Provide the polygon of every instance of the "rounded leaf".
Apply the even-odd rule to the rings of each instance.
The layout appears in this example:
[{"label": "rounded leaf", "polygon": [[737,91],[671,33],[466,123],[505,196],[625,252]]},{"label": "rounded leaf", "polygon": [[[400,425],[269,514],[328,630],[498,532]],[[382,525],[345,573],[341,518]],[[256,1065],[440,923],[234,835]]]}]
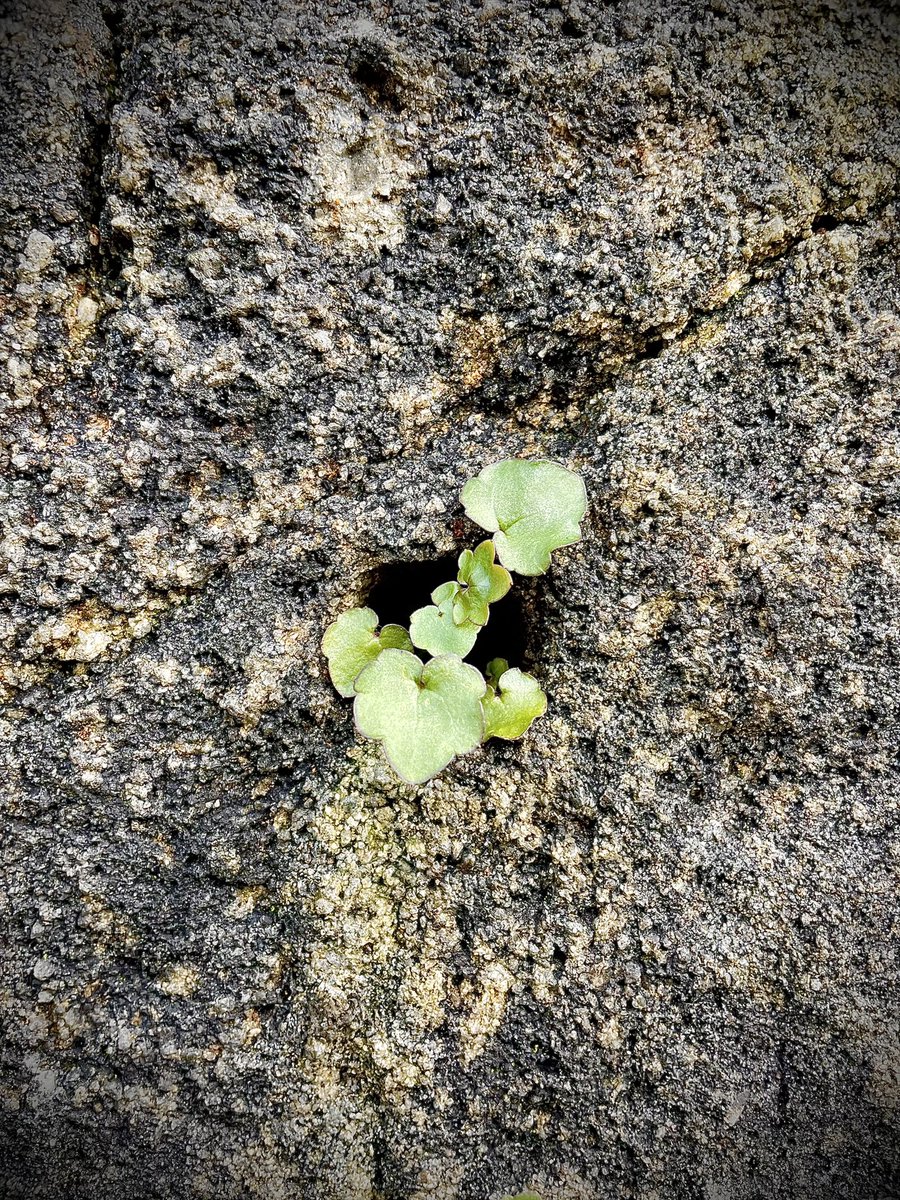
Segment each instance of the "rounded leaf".
[{"label": "rounded leaf", "polygon": [[467,619],[481,626],[487,622],[489,605],[506,595],[512,584],[511,576],[505,568],[495,564],[495,548],[492,540],[488,539],[479,544],[474,552],[467,549],[459,557],[458,581],[462,586],[454,599],[454,619],[458,625]]},{"label": "rounded leaf", "polygon": [[479,626],[467,621],[462,624],[456,624],[453,614],[451,601],[446,601],[440,608],[433,605],[426,606],[415,611],[412,615],[410,625],[411,640],[415,646],[433,655],[452,654],[461,658],[470,652],[477,638]]},{"label": "rounded leaf", "polygon": [[484,595],[490,603],[499,600],[509,591],[512,581],[508,571],[495,564],[495,547],[492,539],[485,539],[476,547],[475,551],[464,550],[459,558],[458,580]]},{"label": "rounded leaf", "polygon": [[[485,740],[491,737],[513,740],[522,736],[536,718],[544,713],[547,707],[547,697],[534,677],[516,668],[504,670],[497,683],[495,691],[490,685],[483,701],[485,720]],[[493,660],[492,666],[503,660]]]},{"label": "rounded leaf", "polygon": [[496,691],[499,685],[499,681],[502,676],[509,668],[507,660],[500,658],[495,658],[488,663],[486,669],[486,679],[489,688]]},{"label": "rounded leaf", "polygon": [[361,671],[378,657],[382,650],[388,647],[411,650],[412,644],[405,629],[397,625],[386,625],[379,636],[375,633],[378,622],[377,615],[371,608],[352,608],[343,613],[326,629],[322,642],[322,648],[328,660],[329,674],[336,689],[344,697],[354,696],[354,681]]},{"label": "rounded leaf", "polygon": [[448,602],[452,605],[461,590],[458,582],[454,581],[449,581],[436,588],[431,594],[431,598],[436,606],[443,608]]},{"label": "rounded leaf", "polygon": [[353,608],[343,613],[326,629],[322,642],[322,648],[328,660],[330,677],[341,696],[353,696],[353,681],[364,668],[377,657],[381,650],[375,632],[378,622],[377,614],[371,608]]},{"label": "rounded leaf", "polygon": [[554,462],[511,459],[490,465],[464,486],[461,496],[467,515],[495,535],[493,539],[500,560],[508,569],[524,575],[536,575],[544,572],[550,564],[550,551],[579,541],[581,536],[580,523],[586,513],[587,499],[584,484],[579,475]]},{"label": "rounded leaf", "polygon": [[393,649],[412,650],[412,643],[408,632],[402,625],[390,623],[383,627],[378,639],[382,649]]},{"label": "rounded leaf", "polygon": [[425,782],[449,763],[456,756],[474,749],[482,740],[484,719],[480,701],[485,689],[484,680],[478,671],[455,656],[439,656],[424,664],[416,655],[400,650],[385,650],[357,679],[354,712],[357,727],[365,736],[381,741],[388,761],[401,778],[414,785]]}]

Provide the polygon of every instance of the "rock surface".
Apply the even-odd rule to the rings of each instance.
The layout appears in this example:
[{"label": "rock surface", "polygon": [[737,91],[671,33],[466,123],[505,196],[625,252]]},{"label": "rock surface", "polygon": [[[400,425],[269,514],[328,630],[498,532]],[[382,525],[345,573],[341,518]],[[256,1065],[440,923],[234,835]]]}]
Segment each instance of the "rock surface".
[{"label": "rock surface", "polygon": [[[0,888],[0,1196],[13,1198],[252,1197],[328,1200],[494,1200],[530,1186],[546,1200],[883,1200],[900,1195],[900,789],[898,783],[900,540],[897,18],[879,4],[495,0],[306,4],[281,0],[30,0],[7,7],[0,31],[0,144],[3,800]],[[522,743],[484,747],[420,789],[398,783],[329,684],[318,644],[328,620],[374,594],[397,615],[427,601],[420,570],[478,540],[457,503],[460,486],[489,460],[546,455],[582,472],[591,502],[584,543],[557,555],[550,575],[524,584],[499,631],[548,691],[551,707]]]}]

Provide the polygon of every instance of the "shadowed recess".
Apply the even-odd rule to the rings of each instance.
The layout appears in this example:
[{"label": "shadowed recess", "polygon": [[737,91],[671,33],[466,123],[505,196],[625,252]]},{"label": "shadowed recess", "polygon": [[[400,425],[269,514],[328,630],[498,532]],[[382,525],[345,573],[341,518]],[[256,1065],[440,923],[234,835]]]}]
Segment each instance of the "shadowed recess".
[{"label": "shadowed recess", "polygon": [[[412,611],[431,603],[431,592],[441,584],[457,577],[457,555],[448,555],[426,562],[385,564],[375,570],[365,603],[377,613],[381,625],[396,623],[408,628]],[[465,659],[483,671],[491,658],[504,657],[511,665],[524,666],[527,652],[526,635],[520,580],[514,576],[513,588],[503,599],[491,605],[488,623],[483,627],[473,648]],[[419,650],[420,657],[430,657],[423,651]]]}]

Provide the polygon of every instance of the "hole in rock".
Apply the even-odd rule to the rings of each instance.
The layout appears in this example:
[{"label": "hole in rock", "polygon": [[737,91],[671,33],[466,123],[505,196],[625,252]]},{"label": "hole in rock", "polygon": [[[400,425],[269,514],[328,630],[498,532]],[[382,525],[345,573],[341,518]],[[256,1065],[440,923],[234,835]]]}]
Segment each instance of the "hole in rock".
[{"label": "hole in rock", "polygon": [[814,234],[837,229],[842,222],[836,217],[827,213],[822,213],[815,218],[812,224],[812,230]]},{"label": "hole in rock", "polygon": [[514,577],[513,589],[501,600],[491,605],[489,621],[483,628],[467,660],[483,671],[491,660],[498,657],[506,659],[511,666],[526,668],[526,648],[525,625],[520,592],[516,592],[516,577]]},{"label": "hole in rock", "polygon": [[[395,623],[408,628],[412,611],[431,603],[431,592],[441,584],[456,578],[458,555],[448,555],[428,562],[386,564],[375,571],[364,603],[377,613],[380,625]],[[503,599],[491,605],[488,623],[482,629],[474,646],[465,659],[483,671],[492,658],[503,657],[513,666],[525,667],[527,649],[526,628],[522,604],[523,581],[514,575],[512,589]],[[429,657],[422,651],[416,651],[423,657]]]},{"label": "hole in rock", "polygon": [[442,583],[456,578],[457,568],[457,555],[447,555],[429,562],[392,563],[375,569],[365,603],[377,613],[380,625],[395,623],[408,628],[412,611],[430,603],[430,593]]},{"label": "hole in rock", "polygon": [[361,58],[351,69],[351,77],[378,103],[382,103],[393,109],[398,110],[402,108],[398,97],[397,80],[387,65],[368,58]]}]

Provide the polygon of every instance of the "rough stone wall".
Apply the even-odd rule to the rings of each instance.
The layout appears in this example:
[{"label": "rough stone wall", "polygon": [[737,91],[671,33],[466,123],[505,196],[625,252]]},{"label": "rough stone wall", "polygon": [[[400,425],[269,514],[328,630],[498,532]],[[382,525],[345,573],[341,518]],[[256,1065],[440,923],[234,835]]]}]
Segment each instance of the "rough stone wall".
[{"label": "rough stone wall", "polygon": [[[885,1200],[900,1195],[899,370],[897,11],[877,4],[533,0],[293,0],[7,0],[0,30],[0,394],[2,398],[2,872],[0,876],[0,1196],[32,1199],[494,1200],[529,1185],[546,1200]],[[397,783],[328,683],[318,645],[325,623],[376,588],[399,604],[418,578],[408,565],[454,554],[478,536],[457,505],[460,485],[489,461],[511,455],[551,456],[582,472],[592,501],[584,540],[524,587],[507,631],[550,695],[550,711],[521,744],[490,744],[419,789]]]}]

